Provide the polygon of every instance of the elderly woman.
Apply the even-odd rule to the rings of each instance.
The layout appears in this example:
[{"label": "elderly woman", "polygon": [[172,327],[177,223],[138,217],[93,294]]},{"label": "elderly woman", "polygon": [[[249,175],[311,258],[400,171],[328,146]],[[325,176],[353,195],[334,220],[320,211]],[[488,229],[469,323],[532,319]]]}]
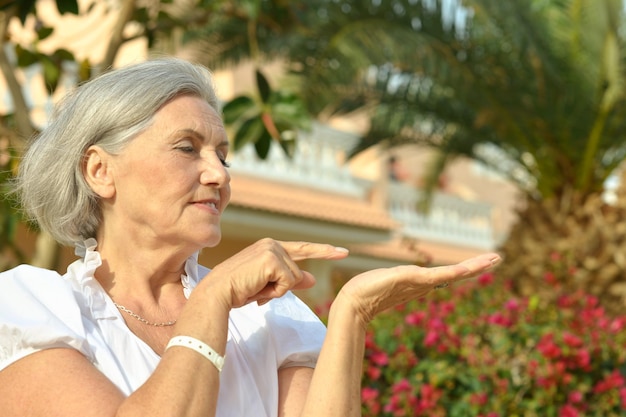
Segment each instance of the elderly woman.
[{"label": "elderly woman", "polygon": [[297,261],[310,258],[339,259],[348,255],[345,249],[323,244],[261,240],[210,270],[197,264],[197,252],[220,242],[220,217],[230,197],[227,157],[229,146],[208,70],[178,59],[158,59],[109,72],[79,87],[65,99],[43,133],[31,144],[21,164],[16,188],[26,211],[60,243],[76,246],[79,257],[64,275],[25,265],[0,274],[0,416],[60,416],[221,416],[356,416],[360,414],[360,383],[366,325],[379,311],[426,294],[434,288],[483,272],[499,261],[496,254],[487,254],[456,265],[428,269],[413,266],[371,271],[355,277],[342,288],[331,308],[327,329],[289,290],[312,287],[315,278],[299,268]]}]

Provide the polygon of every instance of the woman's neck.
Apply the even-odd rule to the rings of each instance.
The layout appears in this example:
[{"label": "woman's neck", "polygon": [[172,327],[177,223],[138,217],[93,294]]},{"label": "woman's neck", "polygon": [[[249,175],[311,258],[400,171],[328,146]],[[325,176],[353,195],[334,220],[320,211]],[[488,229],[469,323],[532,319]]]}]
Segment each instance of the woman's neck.
[{"label": "woman's neck", "polygon": [[105,290],[115,300],[119,299],[134,300],[147,305],[160,304],[160,300],[170,292],[181,292],[181,276],[185,273],[184,268],[188,255],[173,250],[169,252],[162,248],[153,250],[144,248],[132,247],[123,244],[119,245],[110,245],[105,241],[101,244],[99,240],[97,249],[102,259],[102,264],[95,273],[97,279]]}]

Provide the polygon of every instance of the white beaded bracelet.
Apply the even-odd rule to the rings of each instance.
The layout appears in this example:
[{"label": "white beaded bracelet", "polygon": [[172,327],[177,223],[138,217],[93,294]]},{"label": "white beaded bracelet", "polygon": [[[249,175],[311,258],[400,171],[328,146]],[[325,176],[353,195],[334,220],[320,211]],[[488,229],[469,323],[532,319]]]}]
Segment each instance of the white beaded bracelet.
[{"label": "white beaded bracelet", "polygon": [[173,346],[179,346],[189,348],[201,354],[212,363],[213,363],[219,372],[221,372],[225,361],[224,357],[220,355],[208,345],[201,341],[195,338],[187,336],[176,336],[171,339],[166,346],[166,350]]}]

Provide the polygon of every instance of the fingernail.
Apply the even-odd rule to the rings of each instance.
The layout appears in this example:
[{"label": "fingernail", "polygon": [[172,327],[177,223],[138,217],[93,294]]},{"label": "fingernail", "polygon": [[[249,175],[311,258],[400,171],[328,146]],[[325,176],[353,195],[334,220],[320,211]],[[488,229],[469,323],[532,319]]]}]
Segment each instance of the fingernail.
[{"label": "fingernail", "polygon": [[349,250],[347,248],[341,247],[335,247],[335,251],[345,253],[349,253]]},{"label": "fingernail", "polygon": [[491,265],[494,266],[498,264],[501,260],[501,257],[498,256],[492,259],[491,260]]}]

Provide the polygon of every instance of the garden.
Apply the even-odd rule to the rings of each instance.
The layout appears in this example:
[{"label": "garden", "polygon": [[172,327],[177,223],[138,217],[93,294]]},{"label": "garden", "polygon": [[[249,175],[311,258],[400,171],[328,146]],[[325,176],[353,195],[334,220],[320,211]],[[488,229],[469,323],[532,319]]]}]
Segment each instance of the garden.
[{"label": "garden", "polygon": [[363,416],[368,417],[380,416],[479,417],[583,417],[626,416],[626,315],[610,314],[597,298],[583,292],[567,293],[553,278],[551,271],[545,271],[545,286],[551,286],[557,296],[555,302],[545,302],[538,297],[521,298],[513,295],[510,279],[498,276],[497,269],[468,283],[433,292],[428,298],[408,303],[377,318],[371,325],[367,337],[362,392]]}]

